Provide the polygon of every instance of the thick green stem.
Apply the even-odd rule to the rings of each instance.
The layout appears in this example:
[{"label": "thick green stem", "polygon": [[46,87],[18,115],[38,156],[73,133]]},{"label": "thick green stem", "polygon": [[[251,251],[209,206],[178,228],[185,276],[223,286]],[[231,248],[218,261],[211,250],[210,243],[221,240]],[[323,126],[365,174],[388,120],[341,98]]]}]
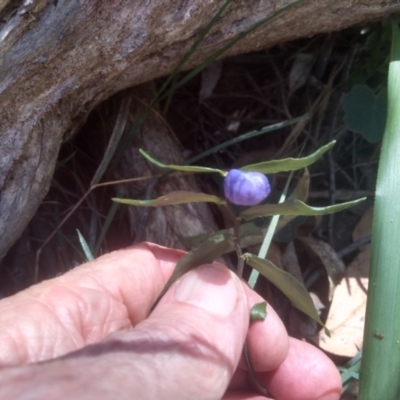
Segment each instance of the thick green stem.
[{"label": "thick green stem", "polygon": [[364,337],[363,356],[361,370],[359,400],[400,400],[400,258],[398,253],[400,244],[400,204],[399,200],[400,190],[399,162],[400,158],[400,32],[397,24],[393,23],[393,37],[391,59],[389,70],[388,93],[388,115],[379,164],[374,215],[370,277],[369,283],[366,322]]}]

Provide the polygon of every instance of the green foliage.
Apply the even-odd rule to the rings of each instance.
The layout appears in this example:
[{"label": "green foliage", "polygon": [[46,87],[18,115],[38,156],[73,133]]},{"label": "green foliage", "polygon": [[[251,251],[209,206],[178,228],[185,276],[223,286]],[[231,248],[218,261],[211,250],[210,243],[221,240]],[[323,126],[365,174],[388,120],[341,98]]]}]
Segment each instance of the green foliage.
[{"label": "green foliage", "polygon": [[382,138],[385,127],[387,110],[387,89],[382,89],[376,96],[374,93],[367,85],[355,85],[352,89],[344,98],[342,103],[345,113],[344,121],[348,129],[356,133],[361,133],[366,140],[373,143],[378,141]]},{"label": "green foliage", "polygon": [[285,202],[277,204],[265,204],[252,207],[240,213],[240,217],[246,220],[254,219],[254,218],[273,215],[292,215],[296,216],[303,215],[310,216],[321,215],[325,215],[341,211],[345,209],[353,206],[365,200],[367,198],[362,198],[356,200],[335,205],[323,207],[311,207],[299,200],[289,200]]},{"label": "green foliage", "polygon": [[365,328],[360,378],[359,400],[394,399],[400,399],[400,305],[400,261],[397,252],[400,241],[400,207],[399,203],[400,183],[398,168],[400,156],[400,44],[400,31],[397,23],[393,22],[391,59],[389,67],[388,84],[388,114],[379,162],[371,246],[371,258]]},{"label": "green foliage", "polygon": [[302,283],[301,283],[291,274],[277,267],[271,262],[268,260],[260,258],[250,253],[243,254],[243,256],[248,264],[262,274],[266,279],[272,283],[286,295],[295,307],[309,316],[322,326],[324,325],[320,318],[310,295]]},{"label": "green foliage", "polygon": [[216,196],[210,195],[203,193],[192,192],[184,191],[173,191],[166,195],[160,197],[156,199],[146,200],[137,200],[129,199],[113,198],[112,200],[119,203],[130,205],[150,207],[159,207],[171,205],[184,204],[195,202],[210,202],[218,204],[222,204],[225,203],[225,200]]},{"label": "green foliage", "polygon": [[333,141],[323,146],[315,152],[307,157],[301,158],[290,158],[278,160],[269,161],[245,166],[240,169],[247,171],[253,171],[260,172],[265,174],[283,172],[298,170],[306,167],[314,163],[323,156],[322,155],[328,151],[335,145],[336,141]]},{"label": "green foliage", "polygon": [[[239,260],[238,265],[238,274],[241,275],[242,267],[240,242],[240,228],[237,224],[238,219],[236,219],[235,238],[227,231],[218,233],[208,238],[179,261],[171,277],[156,302],[162,296],[172,283],[186,272],[200,265],[211,262],[220,256],[236,249]],[[326,207],[311,207],[298,199],[307,197],[309,182],[309,176],[306,172],[299,180],[293,193],[288,199],[277,204],[265,204],[249,208],[239,214],[237,218],[247,220],[262,216],[272,216],[286,215],[290,216],[305,215],[323,215],[340,211],[359,203],[362,199]],[[296,307],[314,319],[323,326],[313,302],[308,292],[302,283],[290,274],[276,267],[269,261],[248,253],[243,256],[248,264],[281,290],[292,302]],[[114,198],[113,201],[136,206],[148,206],[157,207],[195,202],[213,202],[217,204],[227,206],[226,202],[221,198],[203,193],[197,193],[181,191],[175,191],[156,199],[148,200],[135,200]],[[290,171],[308,166],[316,161],[334,145],[335,140],[319,149],[308,157],[300,158],[295,158],[266,162],[243,167],[246,171],[268,172]],[[225,175],[223,170],[194,166],[165,165],[156,160],[141,149],[141,154],[150,162],[160,167],[187,172],[212,172]],[[276,230],[277,219],[272,229]],[[271,240],[273,232],[268,231]]]},{"label": "green foliage", "polygon": [[167,165],[160,162],[152,157],[143,150],[141,149],[138,151],[150,162],[159,167],[164,168],[185,172],[202,173],[210,173],[212,172],[221,174],[223,177],[225,174],[225,172],[219,169],[215,169],[211,168],[198,166],[180,165]]},{"label": "green foliage", "polygon": [[77,229],[78,238],[81,245],[87,261],[91,261],[95,259],[94,258],[91,250],[85,239],[79,230]]},{"label": "green foliage", "polygon": [[359,375],[361,364],[362,355],[362,351],[359,351],[353,358],[342,367],[339,370],[341,374],[342,384],[342,394],[346,391],[352,381],[359,380]]},{"label": "green foliage", "polygon": [[[245,166],[239,169],[245,171],[251,171],[260,172],[265,174],[283,172],[296,170],[304,168],[314,163],[318,160],[335,145],[336,141],[333,141],[323,146],[315,152],[306,157],[300,158],[289,158],[278,160],[274,160]],[[160,167],[184,172],[203,173],[218,173],[225,177],[226,173],[219,169],[198,166],[186,165],[167,165],[160,162],[152,157],[142,149],[139,149],[140,153],[150,162]]]},{"label": "green foliage", "polygon": [[179,260],[175,267],[173,273],[160,294],[154,304],[152,310],[168,289],[176,280],[187,272],[201,265],[211,263],[221,256],[234,250],[234,244],[232,236],[228,234],[217,233],[209,238],[197,248],[191,251],[185,256]]},{"label": "green foliage", "polygon": [[250,320],[251,322],[256,321],[264,321],[267,315],[267,309],[266,311],[267,303],[265,302],[255,304],[251,309],[250,314]]}]

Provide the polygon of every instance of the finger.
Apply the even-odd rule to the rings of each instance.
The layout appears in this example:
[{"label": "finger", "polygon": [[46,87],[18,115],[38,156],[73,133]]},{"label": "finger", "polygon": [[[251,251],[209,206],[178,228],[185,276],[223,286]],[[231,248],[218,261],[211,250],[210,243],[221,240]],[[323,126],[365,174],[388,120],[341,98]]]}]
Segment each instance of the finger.
[{"label": "finger", "polygon": [[180,367],[186,377],[178,376],[174,379],[182,381],[181,388],[188,378],[197,390],[200,398],[205,386],[210,393],[214,393],[214,398],[220,398],[225,391],[238,363],[242,350],[248,326],[248,317],[249,309],[245,292],[241,283],[237,276],[222,265],[214,264],[200,267],[190,272],[172,286],[162,299],[148,319],[139,324],[136,328],[156,331],[162,327],[162,334],[181,343],[184,361]]},{"label": "finger", "polygon": [[[255,321],[250,324],[247,340],[250,361],[255,371],[269,371],[277,368],[283,361],[287,357],[289,349],[289,338],[284,324],[271,306],[267,303],[267,317],[262,321]],[[245,284],[246,293],[251,307],[258,303],[264,302],[264,299]],[[242,368],[246,365],[243,359],[240,364]]]},{"label": "finger", "polygon": [[336,367],[333,363],[322,351],[311,345],[290,337],[290,344],[288,356],[284,361],[276,370],[263,374],[261,379],[271,393],[279,400],[339,400],[341,393],[341,380],[340,375]]},{"label": "finger", "polygon": [[117,251],[103,256],[94,261],[78,267],[59,277],[40,283],[13,296],[0,301],[0,340],[3,346],[3,350],[0,355],[0,366],[15,365],[49,359],[80,348],[87,344],[101,340],[112,332],[130,328],[146,317],[155,299],[171,274],[176,263],[185,253],[181,251],[168,249],[155,245],[145,243],[131,248]]},{"label": "finger", "polygon": [[[150,243],[145,242],[129,248],[109,253],[58,278],[61,284],[85,289],[94,288],[110,295],[126,308],[130,321],[133,326],[148,316],[151,307],[160,292],[171,275],[176,263],[187,253],[180,250],[167,248]],[[53,284],[54,280],[48,283]]]},{"label": "finger", "polygon": [[[154,399],[213,399],[222,397],[235,370],[241,353],[248,326],[249,307],[244,289],[238,278],[225,267],[214,265],[207,265],[190,272],[178,280],[165,295],[149,318],[138,324],[136,328],[128,331],[116,333],[100,343],[94,344],[53,362],[7,370],[0,374],[0,398],[19,398],[21,387],[40,389],[41,398],[58,398],[48,396],[47,389],[69,394],[69,397],[78,398],[83,392],[86,398],[93,398],[100,393],[123,393],[127,398]],[[30,381],[28,385],[17,385],[24,377]]]}]

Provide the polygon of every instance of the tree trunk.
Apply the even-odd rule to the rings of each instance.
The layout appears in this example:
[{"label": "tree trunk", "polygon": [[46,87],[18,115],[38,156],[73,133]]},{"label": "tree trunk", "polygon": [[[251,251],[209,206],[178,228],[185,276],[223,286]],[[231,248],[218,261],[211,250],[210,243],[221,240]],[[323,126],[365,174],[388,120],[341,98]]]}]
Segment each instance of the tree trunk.
[{"label": "tree trunk", "polygon": [[[18,237],[33,215],[48,189],[61,143],[77,131],[92,108],[100,102],[120,90],[169,73],[223,4],[223,0],[186,0],[178,2],[155,1],[93,0],[0,0],[0,122],[0,233],[0,260]],[[306,0],[304,4],[290,10],[244,39],[227,52],[224,56],[252,51],[297,38],[340,29],[400,11],[400,3],[396,0]],[[267,16],[293,1],[289,0],[233,0],[218,22],[185,67],[189,68],[198,65],[217,49]]]}]

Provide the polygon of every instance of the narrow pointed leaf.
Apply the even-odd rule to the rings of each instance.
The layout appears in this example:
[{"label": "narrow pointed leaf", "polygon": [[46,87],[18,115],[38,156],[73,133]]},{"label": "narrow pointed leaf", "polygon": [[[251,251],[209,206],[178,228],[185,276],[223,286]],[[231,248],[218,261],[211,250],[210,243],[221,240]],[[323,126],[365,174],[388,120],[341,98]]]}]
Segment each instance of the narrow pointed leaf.
[{"label": "narrow pointed leaf", "polygon": [[231,235],[227,234],[216,234],[207,240],[198,248],[193,250],[181,259],[179,261],[176,265],[174,270],[170,278],[164,287],[162,291],[154,303],[151,310],[153,310],[159,301],[165,293],[175,281],[187,272],[199,266],[211,263],[221,256],[234,250],[234,243]]},{"label": "narrow pointed leaf", "polygon": [[319,316],[312,299],[308,292],[302,283],[301,283],[292,275],[275,266],[273,263],[268,260],[262,259],[250,253],[245,253],[243,256],[248,264],[260,273],[286,295],[295,307],[309,316],[322,326],[324,325]]},{"label": "narrow pointed leaf", "polygon": [[266,174],[274,173],[297,170],[304,168],[316,162],[325,153],[333,147],[336,142],[337,141],[333,141],[322,147],[315,152],[308,156],[303,158],[290,158],[278,160],[275,160],[248,165],[241,168],[242,170],[247,171],[257,171]]},{"label": "narrow pointed leaf", "polygon": [[173,191],[166,195],[160,197],[156,199],[146,200],[125,199],[121,198],[112,198],[113,201],[119,203],[137,206],[154,207],[159,207],[171,205],[183,204],[197,202],[212,202],[217,204],[221,204],[225,203],[225,200],[216,196],[210,195],[203,193],[192,192],[186,191]]},{"label": "narrow pointed leaf", "polygon": [[143,150],[141,149],[138,151],[150,162],[158,166],[158,167],[171,169],[185,172],[202,173],[218,173],[225,177],[226,173],[226,172],[222,170],[218,169],[211,168],[198,166],[182,165],[175,165],[171,164],[167,165],[160,162],[152,157]]},{"label": "narrow pointed leaf", "polygon": [[266,204],[252,207],[240,213],[240,217],[245,220],[249,220],[258,217],[276,215],[303,215],[307,216],[324,215],[338,212],[353,206],[365,200],[367,198],[362,198],[356,200],[335,205],[323,207],[311,207],[299,200],[289,200],[283,203],[277,204]]},{"label": "narrow pointed leaf", "polygon": [[84,253],[87,260],[87,261],[91,261],[95,259],[94,258],[89,246],[88,246],[87,242],[79,230],[77,229],[78,238]]},{"label": "narrow pointed leaf", "polygon": [[266,311],[267,303],[265,302],[255,304],[251,309],[250,314],[250,321],[264,321],[267,315],[267,309]]}]

